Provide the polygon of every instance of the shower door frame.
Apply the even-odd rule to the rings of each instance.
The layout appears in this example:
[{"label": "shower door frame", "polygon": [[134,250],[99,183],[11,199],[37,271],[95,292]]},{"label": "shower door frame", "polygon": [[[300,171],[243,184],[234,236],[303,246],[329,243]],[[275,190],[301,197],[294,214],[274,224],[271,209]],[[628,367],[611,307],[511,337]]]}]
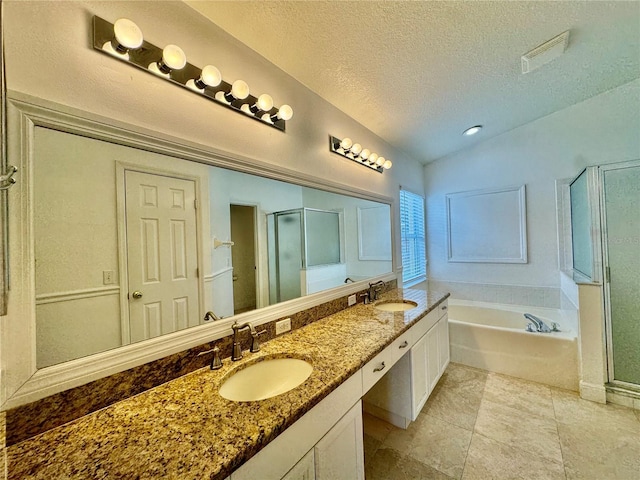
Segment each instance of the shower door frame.
[{"label": "shower door frame", "polygon": [[608,386],[632,392],[640,396],[640,385],[615,379],[613,357],[612,319],[611,308],[611,297],[609,267],[609,250],[607,238],[608,229],[607,224],[606,203],[605,178],[605,172],[613,170],[619,170],[629,168],[640,167],[640,159],[628,161],[612,163],[599,166],[598,171],[599,203],[602,263],[604,295],[605,344],[606,351]]}]

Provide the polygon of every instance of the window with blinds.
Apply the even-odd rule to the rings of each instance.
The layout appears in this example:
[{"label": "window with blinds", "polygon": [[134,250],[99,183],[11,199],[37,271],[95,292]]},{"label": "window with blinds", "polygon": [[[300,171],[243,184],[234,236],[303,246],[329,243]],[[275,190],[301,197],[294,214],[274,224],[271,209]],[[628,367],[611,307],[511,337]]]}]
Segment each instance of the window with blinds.
[{"label": "window with blinds", "polygon": [[426,278],[425,224],[425,208],[424,197],[405,190],[400,190],[400,199],[401,237],[402,254],[403,276],[403,284],[410,282],[417,282]]}]

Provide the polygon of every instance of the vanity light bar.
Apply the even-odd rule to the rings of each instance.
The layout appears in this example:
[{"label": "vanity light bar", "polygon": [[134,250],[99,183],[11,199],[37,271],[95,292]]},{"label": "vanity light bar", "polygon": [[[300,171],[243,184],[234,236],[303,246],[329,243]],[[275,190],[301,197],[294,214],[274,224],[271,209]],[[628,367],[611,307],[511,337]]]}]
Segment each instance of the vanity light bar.
[{"label": "vanity light bar", "polygon": [[243,80],[237,80],[231,84],[224,81],[218,69],[211,65],[200,68],[188,63],[184,51],[176,45],[168,45],[163,48],[159,48],[143,39],[142,32],[134,22],[124,18],[117,20],[114,24],[94,15],[93,22],[93,48],[189,90],[219,104],[285,132],[286,122],[294,115],[291,106],[283,105],[279,108],[274,107],[272,97],[266,93],[257,97],[250,95],[248,86]]},{"label": "vanity light bar", "polygon": [[354,142],[349,138],[337,139],[339,138],[329,135],[330,145],[330,151],[364,166],[381,173],[386,169],[391,168],[392,162],[377,154],[363,147],[359,144]]}]

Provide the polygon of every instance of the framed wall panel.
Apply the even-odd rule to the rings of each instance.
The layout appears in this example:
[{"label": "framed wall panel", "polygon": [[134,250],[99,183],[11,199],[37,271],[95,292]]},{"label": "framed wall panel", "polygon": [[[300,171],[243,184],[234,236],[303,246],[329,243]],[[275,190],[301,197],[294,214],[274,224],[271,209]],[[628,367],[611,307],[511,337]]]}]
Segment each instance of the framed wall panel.
[{"label": "framed wall panel", "polygon": [[359,260],[384,261],[392,261],[392,252],[390,240],[391,228],[388,223],[383,225],[379,223],[381,218],[388,218],[389,214],[389,207],[385,205],[376,207],[357,207],[358,232]]},{"label": "framed wall panel", "polygon": [[526,216],[526,204],[525,185],[519,186],[452,193],[446,195],[448,262],[505,263],[527,263]]}]

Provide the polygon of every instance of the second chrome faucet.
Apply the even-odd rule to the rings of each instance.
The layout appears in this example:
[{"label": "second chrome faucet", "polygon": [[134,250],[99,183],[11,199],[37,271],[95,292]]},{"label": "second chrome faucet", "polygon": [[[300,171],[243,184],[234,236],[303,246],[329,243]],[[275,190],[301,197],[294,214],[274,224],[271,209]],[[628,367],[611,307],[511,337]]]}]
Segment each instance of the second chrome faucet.
[{"label": "second chrome faucet", "polygon": [[232,325],[233,335],[233,347],[231,360],[234,361],[240,360],[243,356],[242,348],[239,339],[238,332],[248,328],[250,332],[252,339],[250,348],[250,352],[254,353],[260,351],[259,335],[266,333],[266,329],[261,331],[257,331],[252,324],[248,322],[241,324],[236,322]]}]

